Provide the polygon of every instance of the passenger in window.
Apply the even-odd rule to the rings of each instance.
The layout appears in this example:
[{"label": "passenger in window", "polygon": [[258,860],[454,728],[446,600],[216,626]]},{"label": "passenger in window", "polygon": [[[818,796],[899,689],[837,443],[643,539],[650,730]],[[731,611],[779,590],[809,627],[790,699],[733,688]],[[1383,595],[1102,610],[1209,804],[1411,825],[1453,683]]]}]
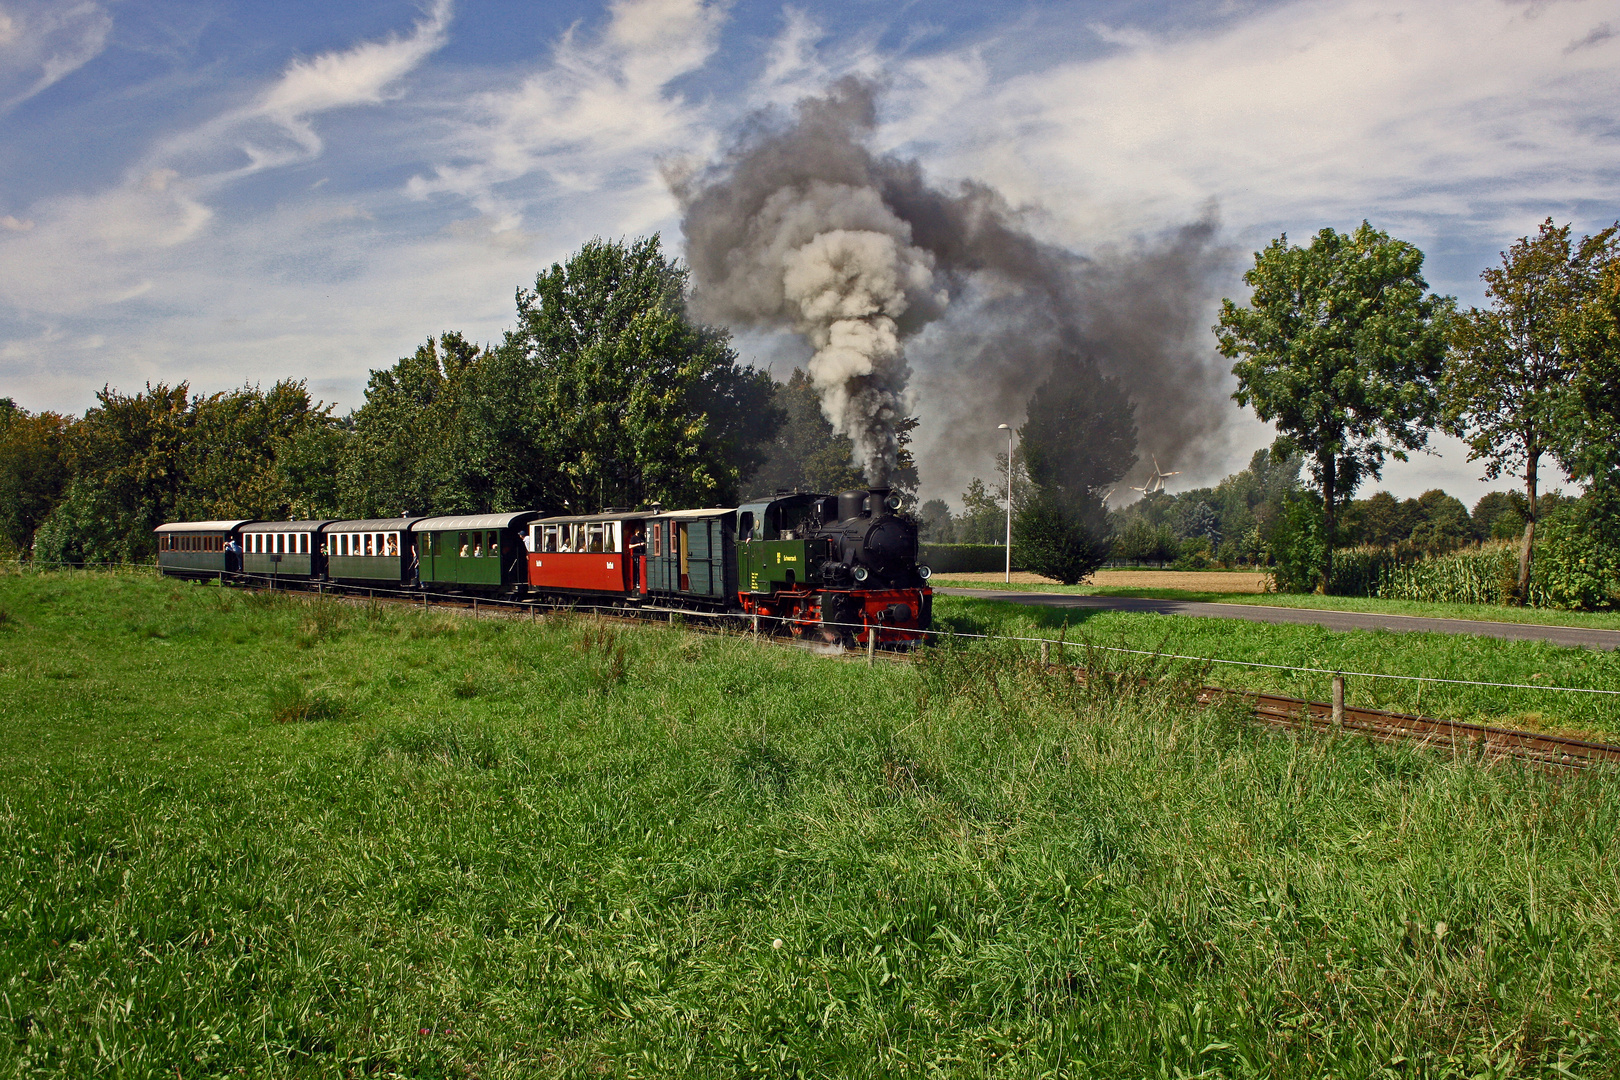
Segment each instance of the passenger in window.
[{"label": "passenger in window", "polygon": [[490,531],[487,535],[487,548],[489,556],[493,558],[499,557],[500,550],[499,537],[499,533],[495,531]]},{"label": "passenger in window", "polygon": [[398,557],[399,553],[396,538],[393,534],[389,534],[387,540],[387,549],[386,554],[391,557]]},{"label": "passenger in window", "polygon": [[465,558],[469,557],[469,548],[468,537],[466,533],[458,534],[459,558]]},{"label": "passenger in window", "polygon": [[473,533],[473,543],[472,558],[480,558],[483,556],[482,533]]}]

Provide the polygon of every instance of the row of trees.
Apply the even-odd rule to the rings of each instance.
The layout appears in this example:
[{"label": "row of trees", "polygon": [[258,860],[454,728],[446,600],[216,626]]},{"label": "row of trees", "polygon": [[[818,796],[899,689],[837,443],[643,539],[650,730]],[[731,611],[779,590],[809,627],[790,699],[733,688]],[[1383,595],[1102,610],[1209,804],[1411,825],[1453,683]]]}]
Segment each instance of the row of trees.
[{"label": "row of trees", "polygon": [[1424,448],[1432,430],[1443,430],[1464,439],[1489,478],[1514,474],[1524,486],[1518,600],[1527,596],[1536,524],[1543,514],[1539,468],[1549,458],[1592,491],[1590,529],[1609,535],[1620,525],[1607,511],[1620,470],[1620,245],[1617,226],[1578,240],[1548,219],[1535,236],[1520,239],[1485,273],[1487,306],[1460,311],[1452,299],[1431,294],[1421,274],[1422,251],[1364,223],[1350,235],[1324,228],[1307,247],[1290,246],[1285,235],[1260,252],[1243,280],[1253,289],[1247,307],[1226,299],[1215,331],[1222,354],[1235,361],[1236,399],[1279,428],[1274,456],[1302,455],[1319,494],[1319,588],[1331,581],[1334,548],[1344,543],[1343,516],[1361,482],[1378,477],[1384,461]]},{"label": "row of trees", "polygon": [[150,385],[134,396],[105,388],[82,418],[27,412],[8,400],[0,402],[0,526],[11,549],[61,561],[126,560],[150,554],[154,526],[174,519],[351,517],[484,512],[526,508],[582,512],[610,505],[719,505],[736,501],[742,486],[773,454],[786,412],[769,374],[739,364],[725,332],[690,321],[685,306],[686,271],[664,255],[655,236],[630,243],[594,241],[517,293],[517,320],[498,345],[479,347],[453,331],[430,340],[391,367],[371,373],[363,405],[346,417],[311,399],[302,381],[197,396],[186,386]]}]

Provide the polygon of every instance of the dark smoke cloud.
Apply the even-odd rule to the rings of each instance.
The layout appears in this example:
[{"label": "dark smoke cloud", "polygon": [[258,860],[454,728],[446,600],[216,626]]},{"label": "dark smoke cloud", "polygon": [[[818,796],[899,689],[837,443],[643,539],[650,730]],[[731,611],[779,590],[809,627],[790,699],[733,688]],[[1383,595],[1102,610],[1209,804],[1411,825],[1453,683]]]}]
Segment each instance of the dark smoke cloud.
[{"label": "dark smoke cloud", "polygon": [[907,407],[921,416],[916,450],[926,489],[954,493],[988,464],[997,444],[996,423],[1022,421],[1031,393],[1049,378],[1092,365],[1120,381],[1136,406],[1140,451],[1169,469],[1195,466],[1234,409],[1208,333],[1214,281],[1230,254],[1216,243],[1213,216],[1137,246],[1081,255],[1034,238],[1017,210],[989,185],[970,181],[943,188],[928,183],[918,162],[873,154],[866,146],[876,123],[874,84],[846,77],[821,97],[800,101],[790,123],[762,114],[752,119],[720,162],[670,181],[682,205],[695,315],[736,327],[787,328],[804,335],[817,354],[810,365],[830,421],[853,438],[871,476],[893,463],[893,424]]}]

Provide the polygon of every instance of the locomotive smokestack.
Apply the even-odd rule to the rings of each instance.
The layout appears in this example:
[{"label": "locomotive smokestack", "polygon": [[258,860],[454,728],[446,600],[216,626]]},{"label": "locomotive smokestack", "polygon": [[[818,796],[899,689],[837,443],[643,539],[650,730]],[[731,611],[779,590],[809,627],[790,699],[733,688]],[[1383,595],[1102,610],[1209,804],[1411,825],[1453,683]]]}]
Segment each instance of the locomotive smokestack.
[{"label": "locomotive smokestack", "polygon": [[869,490],[868,498],[869,516],[876,518],[888,515],[891,511],[887,501],[892,489],[885,487],[874,487]]}]

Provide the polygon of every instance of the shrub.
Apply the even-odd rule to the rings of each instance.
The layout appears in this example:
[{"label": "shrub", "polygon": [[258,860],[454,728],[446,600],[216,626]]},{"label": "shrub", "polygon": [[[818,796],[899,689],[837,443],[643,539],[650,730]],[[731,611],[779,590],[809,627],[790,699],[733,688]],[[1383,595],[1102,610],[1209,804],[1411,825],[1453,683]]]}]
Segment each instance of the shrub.
[{"label": "shrub", "polygon": [[1014,521],[1014,545],[1024,566],[1032,571],[1071,585],[1090,575],[1106,560],[1109,548],[1105,511],[1099,501],[1088,498],[1079,505],[1047,491],[1036,491]]}]

